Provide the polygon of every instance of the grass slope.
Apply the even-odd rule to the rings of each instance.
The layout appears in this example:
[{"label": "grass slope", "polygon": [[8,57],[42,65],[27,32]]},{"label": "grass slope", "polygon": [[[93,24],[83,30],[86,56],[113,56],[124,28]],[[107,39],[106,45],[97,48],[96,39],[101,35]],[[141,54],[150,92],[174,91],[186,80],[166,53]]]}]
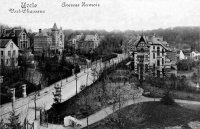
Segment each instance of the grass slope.
[{"label": "grass slope", "polygon": [[[143,103],[136,105],[132,105],[125,108],[109,116],[105,119],[92,125],[87,128],[90,129],[123,129],[121,128],[128,129],[149,128],[154,129],[158,129],[166,127],[177,126],[181,126],[184,128],[190,128],[186,125],[191,121],[195,121],[196,120],[200,121],[200,112],[188,109],[187,109],[176,104],[169,106],[164,105],[159,102],[145,102],[147,103]],[[120,118],[122,124],[119,124],[119,119],[117,118]],[[115,117],[120,115],[121,113],[120,117]]]}]

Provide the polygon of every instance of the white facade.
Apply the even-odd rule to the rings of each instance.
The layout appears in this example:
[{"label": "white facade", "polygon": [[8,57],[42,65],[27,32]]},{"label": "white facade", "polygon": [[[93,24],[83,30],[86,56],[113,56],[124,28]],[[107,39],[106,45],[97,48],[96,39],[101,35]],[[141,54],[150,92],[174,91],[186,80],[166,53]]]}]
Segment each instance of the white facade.
[{"label": "white facade", "polygon": [[[7,41],[4,41],[8,43],[5,43],[4,47],[2,46],[1,45],[0,52],[0,58],[1,56],[0,64],[4,63],[5,66],[18,66],[18,53],[19,49],[11,39]],[[0,40],[4,40],[5,39],[0,39]]]},{"label": "white facade", "polygon": [[186,58],[186,57],[181,49],[179,55],[179,60],[187,59]]},{"label": "white facade", "polygon": [[200,60],[200,52],[194,51],[193,50],[190,54],[190,58],[196,60]]},{"label": "white facade", "polygon": [[154,70],[153,72],[157,74],[162,75],[162,71],[163,71],[166,65],[166,52],[167,50],[163,45],[159,44],[151,44],[150,47],[150,60],[149,67],[153,69]]}]

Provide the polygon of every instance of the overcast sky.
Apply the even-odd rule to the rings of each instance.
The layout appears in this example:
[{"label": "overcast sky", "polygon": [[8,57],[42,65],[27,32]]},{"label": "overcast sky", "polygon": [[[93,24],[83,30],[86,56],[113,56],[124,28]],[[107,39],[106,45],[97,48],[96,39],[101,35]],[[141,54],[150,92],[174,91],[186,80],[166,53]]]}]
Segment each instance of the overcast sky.
[{"label": "overcast sky", "polygon": [[[115,30],[144,30],[151,29],[164,28],[178,26],[200,26],[200,0],[0,0],[0,23],[5,24],[11,26],[16,26],[20,25],[24,27],[32,29],[34,31],[38,31],[39,28],[51,28],[55,21],[60,28],[61,25],[63,29],[104,29],[108,31]],[[21,2],[33,3],[37,4],[37,8],[30,8],[30,10],[45,10],[45,13],[41,14],[34,14],[12,13],[9,12],[10,7],[16,10],[21,9]],[[96,3],[100,4],[100,7],[61,7],[62,2],[65,2],[69,4],[81,4],[81,2],[92,3]]]}]

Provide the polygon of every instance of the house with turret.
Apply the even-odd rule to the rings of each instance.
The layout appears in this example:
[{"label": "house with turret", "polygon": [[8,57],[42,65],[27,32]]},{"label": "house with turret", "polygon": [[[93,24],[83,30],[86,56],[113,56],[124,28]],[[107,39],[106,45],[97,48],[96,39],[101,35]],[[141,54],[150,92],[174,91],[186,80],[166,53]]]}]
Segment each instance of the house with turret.
[{"label": "house with turret", "polygon": [[38,53],[36,54],[41,54],[43,53],[47,55],[56,54],[62,54],[62,53],[64,49],[64,34],[61,27],[59,30],[56,24],[57,23],[54,23],[53,28],[50,29],[50,32],[46,32],[41,29],[39,29],[39,31],[34,37],[34,50],[35,54]]},{"label": "house with turret", "polygon": [[130,46],[132,47],[128,49],[130,53],[132,53],[134,68],[135,73],[138,74],[139,79],[145,79],[146,74],[147,75],[151,75],[157,77],[162,77],[166,76],[171,70],[173,68],[176,72],[176,58],[172,58],[171,56],[174,55],[175,52],[169,48],[169,44],[165,41],[163,41],[163,38],[158,36],[144,36],[143,33],[140,37],[136,37],[138,38],[134,40],[131,40],[136,42],[129,42],[129,48]]}]

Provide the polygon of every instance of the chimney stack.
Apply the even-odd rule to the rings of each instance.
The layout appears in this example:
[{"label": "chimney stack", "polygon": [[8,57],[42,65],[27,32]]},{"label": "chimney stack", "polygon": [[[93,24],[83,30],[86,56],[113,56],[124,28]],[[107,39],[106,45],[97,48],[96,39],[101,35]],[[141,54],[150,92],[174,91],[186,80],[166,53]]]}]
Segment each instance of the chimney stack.
[{"label": "chimney stack", "polygon": [[41,31],[43,30],[39,29],[39,33],[43,32]]}]

